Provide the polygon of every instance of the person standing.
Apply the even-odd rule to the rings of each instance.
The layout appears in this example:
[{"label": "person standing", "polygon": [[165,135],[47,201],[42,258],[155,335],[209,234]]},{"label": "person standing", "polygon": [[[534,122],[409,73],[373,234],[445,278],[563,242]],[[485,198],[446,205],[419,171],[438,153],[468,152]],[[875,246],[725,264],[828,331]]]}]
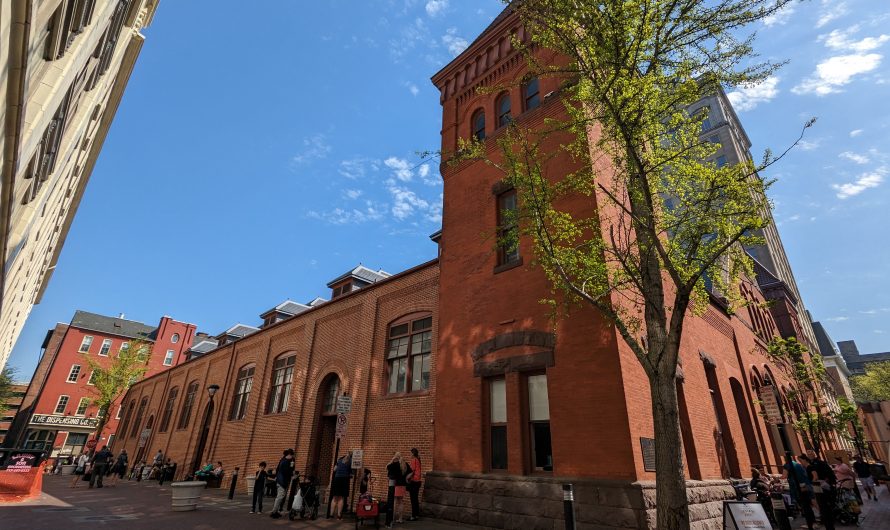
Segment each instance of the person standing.
[{"label": "person standing", "polygon": [[161,449],[158,449],[158,450],[154,457],[152,461],[152,467],[159,467],[163,462],[164,456]]},{"label": "person standing", "polygon": [[798,459],[801,464],[806,466],[807,473],[812,481],[814,488],[816,500],[819,507],[821,522],[826,530],[834,530],[834,515],[836,476],[830,466],[825,462],[820,459],[801,454]]},{"label": "person standing", "polygon": [[99,488],[103,488],[103,478],[107,470],[109,463],[113,456],[106,444],[100,451],[93,456],[92,463],[92,471],[89,488],[93,488],[95,484]]},{"label": "person standing", "polygon": [[878,501],[874,485],[874,481],[869,464],[863,460],[861,456],[857,455],[854,460],[853,468],[860,481],[862,484],[868,499]]},{"label": "person standing", "polygon": [[387,473],[389,481],[389,492],[387,521],[388,527],[392,528],[393,523],[403,523],[402,514],[403,500],[407,485],[407,477],[412,470],[403,460],[400,452],[396,452],[393,458],[387,468]]},{"label": "person standing", "polygon": [[332,502],[332,515],[342,521],[342,511],[345,500],[349,494],[349,489],[351,470],[351,457],[349,458],[345,455],[338,458],[335,464],[333,481],[331,486]]},{"label": "person standing", "polygon": [[112,486],[116,485],[119,480],[122,479],[127,469],[128,461],[128,456],[126,450],[122,449],[115,462],[112,468]]},{"label": "person standing", "polygon": [[265,491],[266,482],[268,475],[266,469],[267,463],[263,461],[258,464],[258,468],[255,474],[251,509],[250,514],[258,513],[262,515],[263,505],[263,499]]},{"label": "person standing", "polygon": [[421,488],[422,474],[422,464],[419,456],[419,452],[417,448],[411,448],[412,457],[409,464],[411,472],[407,482],[407,489],[410,496],[411,508],[412,514],[408,521],[417,521],[420,516],[419,493]]},{"label": "person standing", "polygon": [[86,471],[87,465],[89,461],[89,458],[86,452],[84,450],[77,458],[75,462],[76,466],[74,472],[74,477],[70,487],[76,488],[78,484],[82,479]]},{"label": "person standing", "polygon": [[277,494],[270,517],[277,519],[281,517],[281,512],[287,496],[288,486],[290,485],[293,474],[293,465],[294,453],[293,449],[288,449],[283,452],[283,456],[276,467],[276,478]]},{"label": "person standing", "polygon": [[812,507],[813,493],[813,489],[811,481],[804,467],[798,462],[791,459],[791,452],[785,453],[790,460],[783,465],[783,471],[782,478],[788,480],[790,491],[803,513],[808,529],[813,530],[815,523],[815,515]]}]

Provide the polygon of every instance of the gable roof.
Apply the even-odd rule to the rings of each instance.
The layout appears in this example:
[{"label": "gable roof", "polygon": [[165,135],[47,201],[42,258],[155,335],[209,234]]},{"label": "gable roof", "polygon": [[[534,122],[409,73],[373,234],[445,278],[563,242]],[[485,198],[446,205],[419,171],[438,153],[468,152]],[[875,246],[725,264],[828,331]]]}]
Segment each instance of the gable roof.
[{"label": "gable roof", "polygon": [[261,318],[264,318],[271,313],[276,312],[292,316],[300,313],[309,309],[310,305],[305,305],[288,299],[269,310],[261,314]]},{"label": "gable roof", "polygon": [[376,282],[391,276],[391,274],[382,270],[375,271],[367,268],[360,264],[358,266],[330,281],[327,285],[327,287],[331,288],[336,284],[348,278],[353,278],[368,283],[376,283]]},{"label": "gable roof", "polygon": [[216,348],[218,345],[218,341],[211,338],[201,340],[192,346],[189,351],[201,354],[209,352]]},{"label": "gable roof", "polygon": [[114,335],[150,341],[154,341],[157,334],[157,328],[140,322],[119,318],[105,316],[80,310],[77,310],[74,315],[69,326],[81,329]]},{"label": "gable roof", "polygon": [[216,336],[217,340],[218,339],[224,336],[227,336],[239,338],[243,338],[243,337],[259,331],[259,328],[252,326],[242,324],[238,323]]}]

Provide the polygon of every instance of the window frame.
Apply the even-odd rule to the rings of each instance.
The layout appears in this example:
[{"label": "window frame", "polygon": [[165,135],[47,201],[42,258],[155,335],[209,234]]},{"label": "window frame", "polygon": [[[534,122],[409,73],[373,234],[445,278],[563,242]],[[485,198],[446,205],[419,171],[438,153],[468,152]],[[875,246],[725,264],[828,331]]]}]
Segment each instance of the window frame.
[{"label": "window frame", "polygon": [[[487,378],[485,384],[487,390],[485,394],[487,407],[485,416],[487,440],[486,441],[486,465],[489,471],[493,473],[506,473],[509,469],[509,420],[507,402],[507,381],[505,375]],[[493,422],[493,412],[494,398],[493,400],[494,384],[500,381],[503,385],[504,400],[505,406],[503,422]],[[493,433],[495,428],[503,429],[504,433],[504,467],[494,467],[494,446],[493,442],[494,438]]]},{"label": "window frame", "polygon": [[[545,371],[536,371],[523,374],[523,389],[524,391],[523,400],[525,420],[528,439],[527,456],[529,468],[532,473],[549,474],[553,474],[553,450],[551,420],[549,401],[549,379]],[[547,391],[547,420],[532,420],[531,415],[531,396],[530,381],[532,377],[544,377]],[[551,469],[546,469],[546,467],[537,467],[536,460],[535,425],[546,424],[547,426],[550,438],[550,451]]]},{"label": "window frame", "polygon": [[66,383],[76,384],[78,381],[82,367],[80,364],[74,363],[71,367],[68,375],[66,379]]},{"label": "window frame", "polygon": [[228,421],[241,421],[246,417],[252,386],[256,365],[252,363],[240,368],[237,374],[236,382],[232,396],[232,401],[230,411],[228,417]]},{"label": "window frame", "polygon": [[173,366],[173,364],[175,357],[175,350],[171,349],[168,349],[165,354],[165,356],[162,362],[163,366]]},{"label": "window frame", "polygon": [[[60,415],[64,414],[70,401],[70,395],[61,394],[57,400],[57,403],[53,413],[55,415]],[[61,412],[59,409],[62,408]]]},{"label": "window frame", "polygon": [[[484,141],[486,137],[486,122],[484,109],[480,107],[473,112],[471,116],[470,126],[471,132],[471,138],[478,141]],[[481,117],[481,127],[480,129],[478,121]]]},{"label": "window frame", "polygon": [[145,411],[147,407],[148,403],[148,397],[144,396],[140,401],[136,413],[129,435],[130,438],[135,437],[139,430],[140,425],[144,417]]},{"label": "window frame", "polygon": [[87,384],[87,385],[91,386],[95,386],[94,378],[95,374],[95,370],[92,370],[88,379]]},{"label": "window frame", "polygon": [[[540,81],[538,77],[529,77],[522,83],[523,109],[526,112],[532,110],[541,106],[540,87]],[[529,88],[533,84],[534,88],[534,92],[530,94]],[[534,104],[530,103],[534,100]]]},{"label": "window frame", "polygon": [[[515,188],[511,188],[501,192],[496,195],[497,234],[498,240],[497,267],[502,268],[507,268],[518,265],[522,263],[522,258],[520,250],[519,229],[518,221],[514,219],[508,224],[504,212],[508,210],[517,211],[518,207],[518,196]],[[515,248],[509,250],[504,240],[510,232],[516,232]],[[503,207],[506,198],[512,198],[513,204],[513,208],[507,208]]]},{"label": "window frame", "polygon": [[92,345],[94,338],[92,335],[85,335],[82,340],[81,344],[78,350],[78,353],[88,353]]},{"label": "window frame", "polygon": [[286,353],[279,356],[273,361],[269,391],[266,404],[265,414],[278,414],[287,412],[293,383],[293,374],[295,370],[296,357],[296,353]]},{"label": "window frame", "polygon": [[186,388],[186,390],[177,423],[176,430],[180,430],[185,429],[189,426],[191,415],[198,392],[200,385],[199,380],[192,380]]},{"label": "window frame", "polygon": [[180,335],[178,333],[174,333],[171,337],[170,342],[174,344],[178,343],[180,339]]},{"label": "window frame", "polygon": [[[87,397],[81,397],[79,400],[77,409],[76,410],[74,416],[82,417],[85,416],[88,409],[90,405],[91,400]],[[81,411],[81,407],[83,407],[83,411]]]},{"label": "window frame", "polygon": [[[495,99],[496,129],[499,129],[510,124],[512,121],[512,104],[509,92],[503,92]],[[507,105],[506,111],[502,108],[505,101]]]},{"label": "window frame", "polygon": [[[433,316],[432,312],[417,312],[403,317],[388,325],[384,353],[386,365],[385,395],[394,396],[415,395],[429,392],[432,380],[432,361],[434,337],[433,331],[434,327]],[[423,357],[427,357],[428,370],[427,384],[426,388],[414,389],[414,370],[415,360],[419,359],[421,363],[421,384],[422,386],[423,362]],[[393,390],[393,376],[396,360],[405,362],[404,391]],[[402,339],[407,339],[405,354],[391,357],[390,353],[394,345],[393,342]],[[423,351],[424,342],[422,335],[429,332],[429,350]],[[414,353],[415,336],[421,337],[419,341],[421,351]],[[393,335],[394,328],[406,326],[406,332]],[[415,329],[415,325],[429,319],[429,326]]]},{"label": "window frame", "polygon": [[113,340],[109,338],[105,338],[107,339],[103,339],[102,344],[98,353],[99,356],[107,357],[111,350]]},{"label": "window frame", "polygon": [[132,417],[135,410],[136,401],[134,398],[130,403],[126,413],[121,421],[118,426],[118,430],[122,437],[126,438],[127,430],[129,426],[129,422],[133,419]]},{"label": "window frame", "polygon": [[165,402],[164,410],[163,410],[159,424],[158,432],[167,432],[174,414],[176,400],[178,397],[179,387],[175,386],[168,391],[167,398]]}]

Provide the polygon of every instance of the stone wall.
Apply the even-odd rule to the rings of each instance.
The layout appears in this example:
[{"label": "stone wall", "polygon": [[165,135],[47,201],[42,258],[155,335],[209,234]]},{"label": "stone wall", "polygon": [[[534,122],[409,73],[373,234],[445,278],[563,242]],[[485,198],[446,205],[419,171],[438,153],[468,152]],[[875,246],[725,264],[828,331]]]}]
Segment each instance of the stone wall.
[{"label": "stone wall", "polygon": [[[560,530],[564,528],[563,515],[562,484],[572,482],[574,486],[576,523],[577,530],[591,530],[625,528],[655,529],[655,483],[581,479],[571,480],[544,477],[431,472],[426,475],[424,509],[428,516],[449,520],[484,529]],[[722,528],[722,500],[734,498],[734,490],[727,480],[688,481],[689,508],[693,529],[698,530]]]}]

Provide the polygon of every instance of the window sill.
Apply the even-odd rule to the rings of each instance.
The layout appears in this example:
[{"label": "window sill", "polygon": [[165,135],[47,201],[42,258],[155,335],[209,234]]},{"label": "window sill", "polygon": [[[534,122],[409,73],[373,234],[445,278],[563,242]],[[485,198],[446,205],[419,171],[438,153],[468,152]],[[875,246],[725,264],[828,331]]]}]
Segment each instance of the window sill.
[{"label": "window sill", "polygon": [[523,259],[524,258],[520,257],[516,260],[512,261],[496,266],[493,271],[494,274],[498,274],[521,266],[523,265]]},{"label": "window sill", "polygon": [[430,395],[430,389],[424,389],[424,390],[408,392],[392,393],[387,393],[381,398],[386,399],[393,399],[402,398],[419,397],[426,396]]}]

